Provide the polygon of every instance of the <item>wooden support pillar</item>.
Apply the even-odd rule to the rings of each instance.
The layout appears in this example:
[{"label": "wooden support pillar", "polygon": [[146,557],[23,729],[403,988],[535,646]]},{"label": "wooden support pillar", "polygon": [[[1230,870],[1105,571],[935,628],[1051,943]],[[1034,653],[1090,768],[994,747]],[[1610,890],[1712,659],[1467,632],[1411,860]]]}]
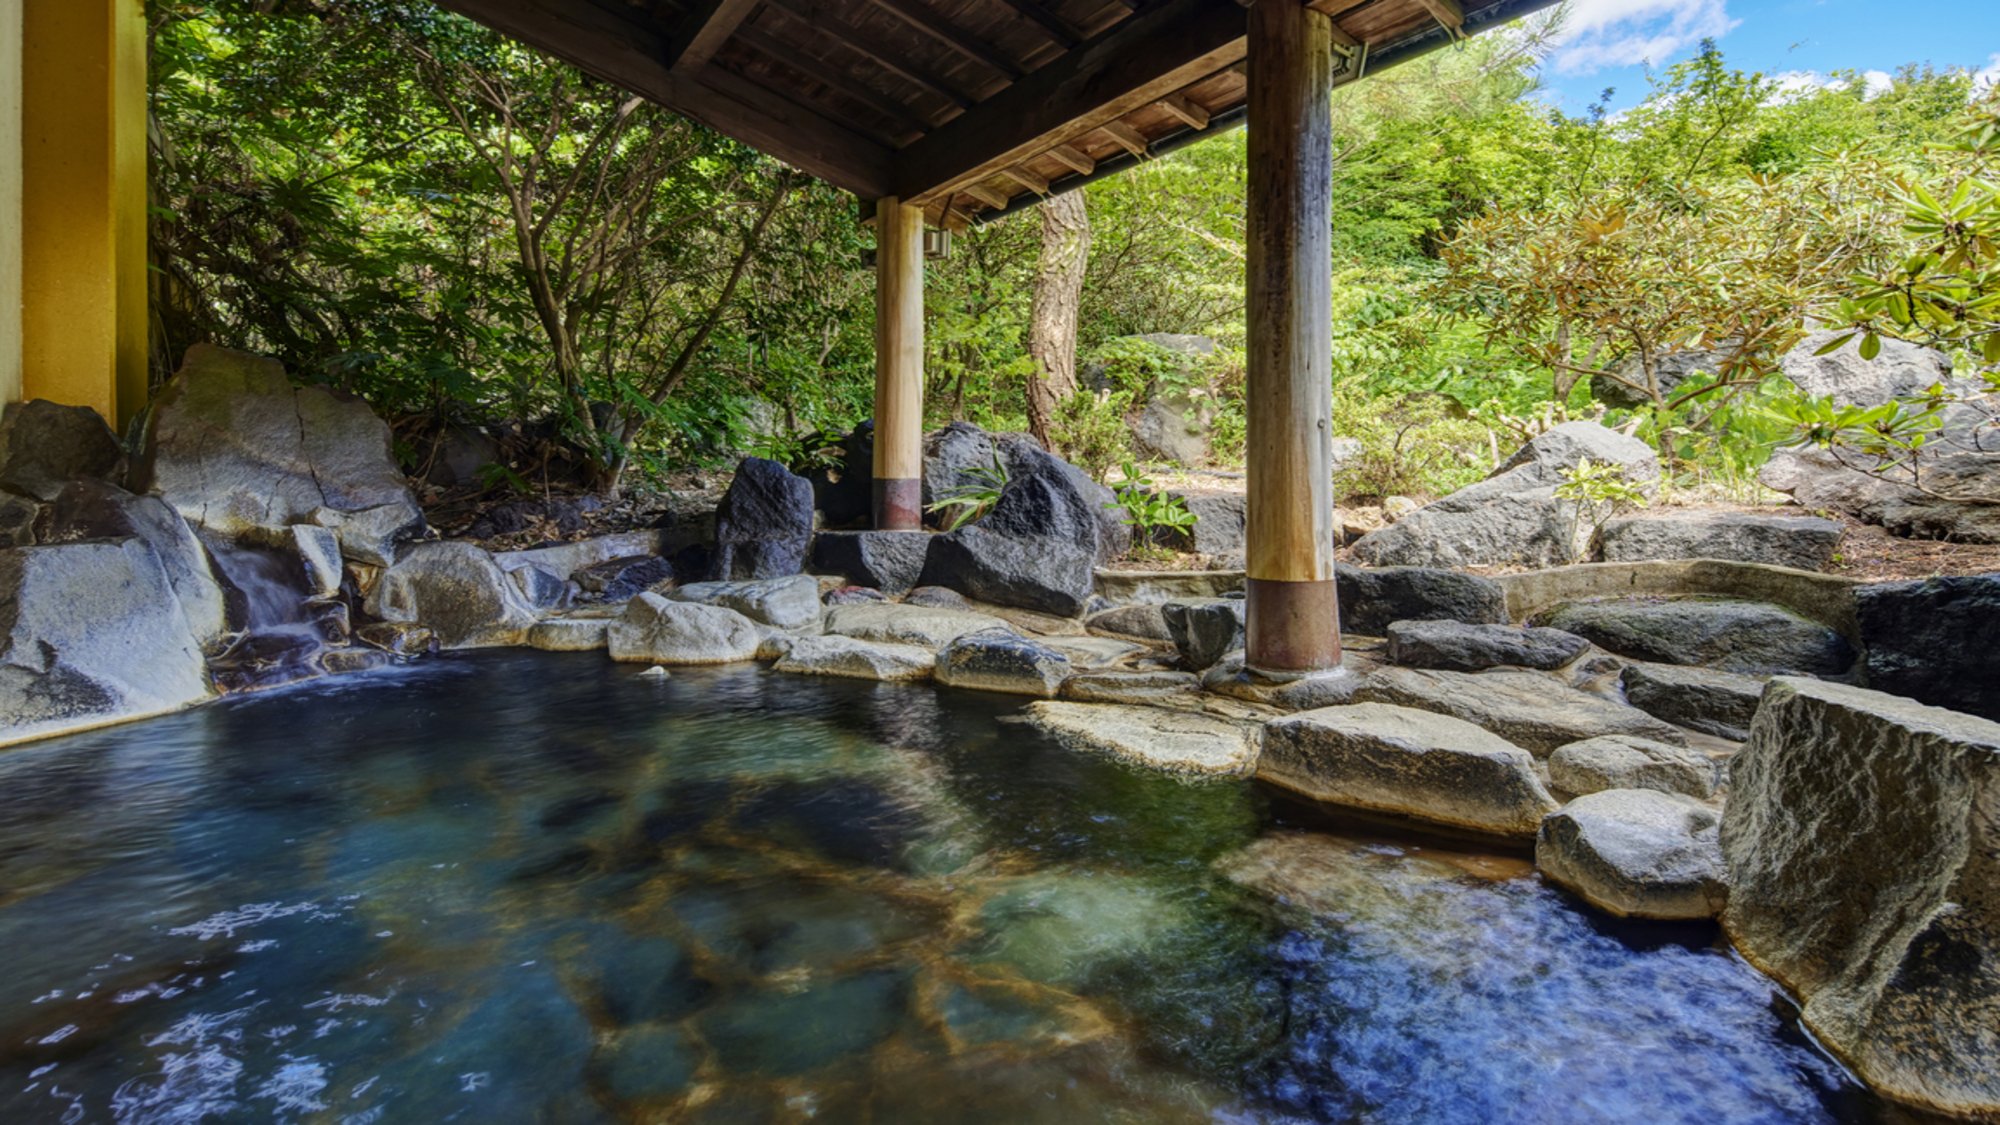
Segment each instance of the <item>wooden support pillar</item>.
[{"label": "wooden support pillar", "polygon": [[1338,668],[1341,657],[1333,562],[1331,416],[1331,157],[1332,20],[1294,0],[1255,0],[1248,13],[1247,358],[1247,664],[1257,672],[1300,673]]},{"label": "wooden support pillar", "polygon": [[24,0],[23,17],[21,212],[21,396],[93,407],[120,430],[147,399],[148,383],[146,132],[147,31],[142,0]]},{"label": "wooden support pillar", "polygon": [[873,477],[874,527],[884,530],[920,530],[921,522],[923,351],[923,209],[889,197],[879,200],[875,213],[877,253],[876,379]]}]

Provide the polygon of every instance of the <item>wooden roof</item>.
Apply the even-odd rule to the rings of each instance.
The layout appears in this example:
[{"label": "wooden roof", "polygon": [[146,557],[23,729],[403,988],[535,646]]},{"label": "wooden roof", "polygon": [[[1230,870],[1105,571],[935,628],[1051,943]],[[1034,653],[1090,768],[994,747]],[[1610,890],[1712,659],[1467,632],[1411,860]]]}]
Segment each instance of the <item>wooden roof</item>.
[{"label": "wooden roof", "polygon": [[[1235,0],[438,0],[441,4],[870,200],[892,195],[923,206],[932,224],[954,226],[1175,147],[1243,119],[1246,10]],[[1339,81],[1351,80],[1549,4],[1554,0],[1307,0],[1334,19]]]}]

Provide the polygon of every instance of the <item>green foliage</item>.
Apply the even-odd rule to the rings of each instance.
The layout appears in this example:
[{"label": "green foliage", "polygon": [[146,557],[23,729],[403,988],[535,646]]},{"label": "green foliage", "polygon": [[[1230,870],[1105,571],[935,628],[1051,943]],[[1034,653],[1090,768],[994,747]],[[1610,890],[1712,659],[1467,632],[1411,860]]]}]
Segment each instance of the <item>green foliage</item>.
[{"label": "green foliage", "polygon": [[1359,385],[1336,383],[1334,388],[1332,436],[1358,440],[1362,453],[1334,474],[1337,496],[1395,496],[1439,497],[1482,478],[1491,470],[1492,440],[1487,427],[1473,420],[1452,417],[1452,401],[1434,394],[1375,395]]},{"label": "green foliage", "polygon": [[1596,463],[1585,457],[1575,466],[1560,472],[1561,482],[1554,487],[1556,499],[1569,501],[1569,540],[1573,562],[1579,547],[1596,541],[1605,523],[1623,512],[1647,506],[1648,499],[1639,487],[1627,480],[1624,468],[1614,463]]},{"label": "green foliage", "polygon": [[990,467],[976,468],[969,470],[978,483],[960,486],[928,507],[928,511],[945,514],[945,531],[954,530],[984,515],[997,502],[1009,479],[1009,473],[996,449]]},{"label": "green foliage", "polygon": [[1131,392],[1117,391],[1101,396],[1078,392],[1058,404],[1051,428],[1051,438],[1057,453],[1102,482],[1112,467],[1130,455],[1130,429],[1125,417],[1132,406]]},{"label": "green foliage", "polygon": [[1113,486],[1117,499],[1104,507],[1121,509],[1124,514],[1122,521],[1135,527],[1134,552],[1142,556],[1151,554],[1161,531],[1185,531],[1193,527],[1197,519],[1182,497],[1152,491],[1155,484],[1134,461],[1126,460],[1121,465],[1122,480]]}]

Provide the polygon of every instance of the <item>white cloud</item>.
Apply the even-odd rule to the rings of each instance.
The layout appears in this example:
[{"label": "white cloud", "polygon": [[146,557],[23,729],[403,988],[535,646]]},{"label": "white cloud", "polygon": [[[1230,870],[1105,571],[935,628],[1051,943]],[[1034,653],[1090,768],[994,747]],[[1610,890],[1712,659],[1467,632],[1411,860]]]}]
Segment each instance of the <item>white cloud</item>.
[{"label": "white cloud", "polygon": [[1551,59],[1557,73],[1583,76],[1607,67],[1619,67],[1643,63],[1664,64],[1668,58],[1705,38],[1722,36],[1742,22],[1728,16],[1725,0],[1574,0],[1561,40]]},{"label": "white cloud", "polygon": [[[1824,75],[1813,70],[1793,70],[1769,76],[1777,87],[1770,101],[1783,102],[1826,88],[1844,88],[1850,78]],[[1859,74],[1864,84],[1863,99],[1871,99],[1889,91],[1893,85],[1893,76],[1882,70],[1867,70]]]},{"label": "white cloud", "polygon": [[2000,53],[1995,53],[1989,57],[1987,65],[1974,74],[1975,88],[1983,90],[2000,83]]}]

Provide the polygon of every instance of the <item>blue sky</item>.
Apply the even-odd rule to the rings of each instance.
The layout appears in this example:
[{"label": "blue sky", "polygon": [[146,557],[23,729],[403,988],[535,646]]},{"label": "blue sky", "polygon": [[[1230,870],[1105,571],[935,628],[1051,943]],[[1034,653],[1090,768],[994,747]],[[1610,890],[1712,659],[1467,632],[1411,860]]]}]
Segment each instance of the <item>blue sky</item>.
[{"label": "blue sky", "polygon": [[1908,61],[1970,68],[1989,81],[2000,78],[2000,0],[1573,0],[1564,39],[1544,65],[1545,96],[1571,114],[1582,112],[1607,85],[1618,90],[1609,107],[1615,112],[1633,107],[1648,93],[1644,63],[1662,69],[1691,56],[1704,36],[1715,38],[1732,68],[1805,78],[1843,70],[1880,72],[1880,80]]}]

